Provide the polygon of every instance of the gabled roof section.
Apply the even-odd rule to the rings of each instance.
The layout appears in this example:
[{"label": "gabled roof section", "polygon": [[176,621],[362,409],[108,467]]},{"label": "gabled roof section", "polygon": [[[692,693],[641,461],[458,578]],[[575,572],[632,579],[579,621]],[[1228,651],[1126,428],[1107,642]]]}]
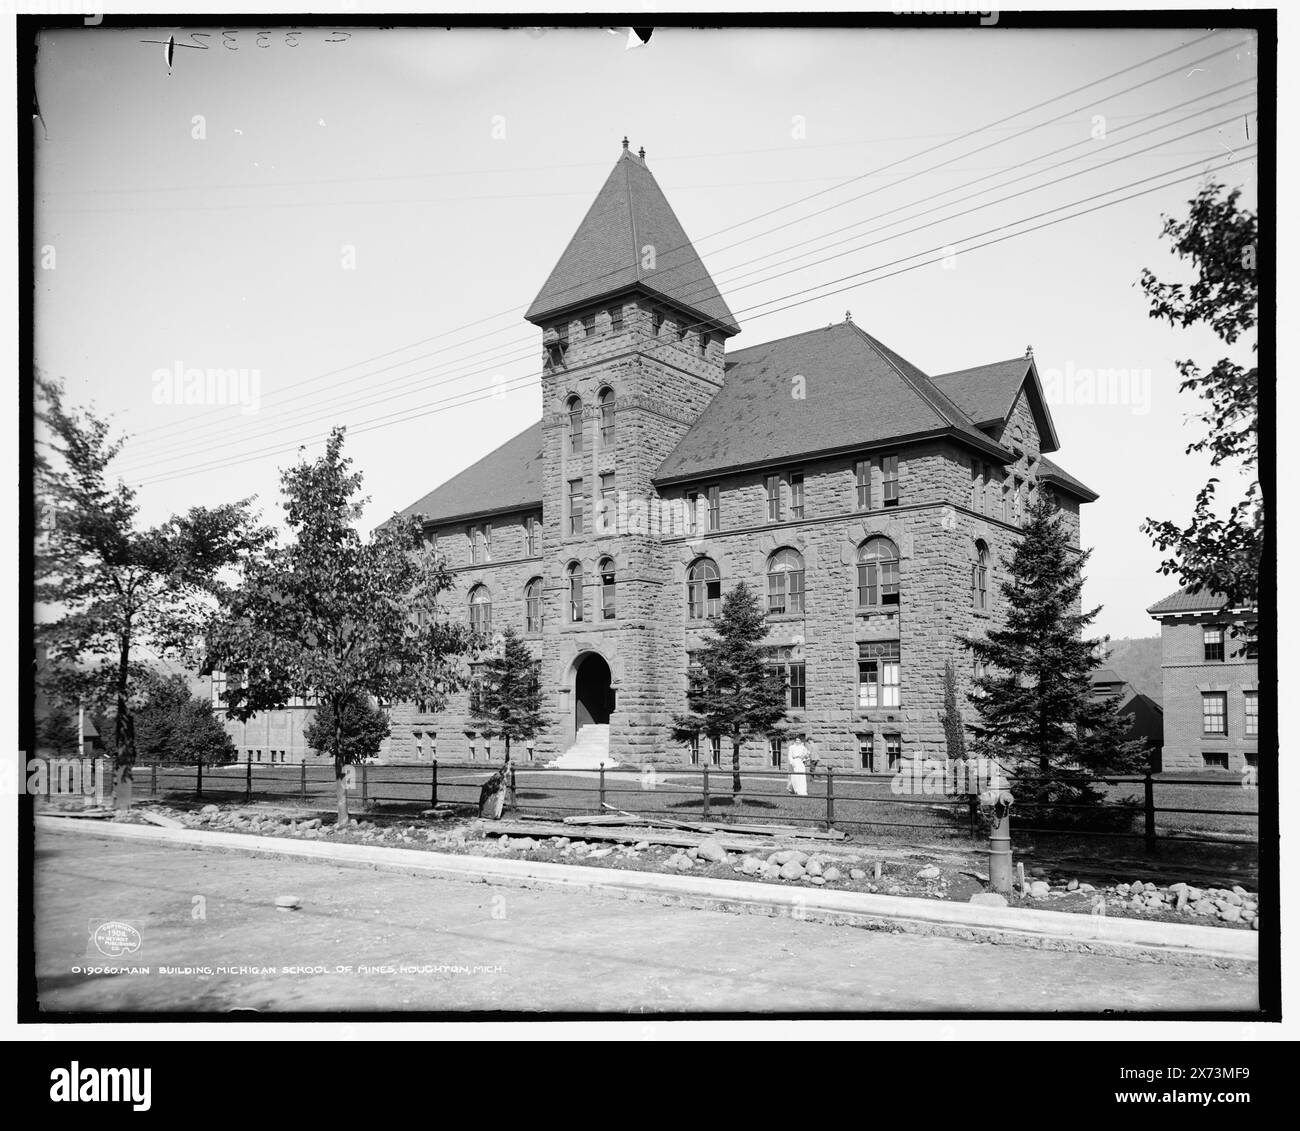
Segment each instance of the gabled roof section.
[{"label": "gabled roof section", "polygon": [[1099,494],[1090,488],[1045,457],[1040,457],[1039,478],[1069,493],[1086,502],[1092,502],[1099,498]]},{"label": "gabled roof section", "polygon": [[1027,355],[1015,358],[940,375],[933,379],[934,383],[963,409],[979,427],[997,427],[1006,421],[1022,388],[1028,388],[1030,405],[1040,437],[1040,447],[1043,452],[1058,451],[1060,446],[1033,358]]},{"label": "gabled roof section", "polygon": [[402,515],[420,515],[430,522],[442,522],[481,515],[540,507],[542,503],[541,473],[543,441],[542,422],[538,421],[525,430],[444,483],[401,512]]},{"label": "gabled roof section", "polygon": [[1089,677],[1092,684],[1122,684],[1127,682],[1113,670],[1108,668],[1103,668],[1093,671]]},{"label": "gabled roof section", "polygon": [[[849,321],[730,353],[723,386],[657,471],[657,481],[685,480],[713,473],[794,460],[941,434],[951,435],[1006,462],[1011,454],[977,429],[967,415],[936,387],[927,375]],[[793,382],[802,377],[801,391]]]},{"label": "gabled roof section", "polygon": [[1225,597],[1221,594],[1212,592],[1206,589],[1194,587],[1185,587],[1148,607],[1147,611],[1151,616],[1175,615],[1194,613],[1220,612],[1225,606]]},{"label": "gabled roof section", "polygon": [[740,329],[643,158],[625,149],[525,317],[535,323],[617,293],[640,289],[698,315],[703,323],[727,335],[738,333]]}]

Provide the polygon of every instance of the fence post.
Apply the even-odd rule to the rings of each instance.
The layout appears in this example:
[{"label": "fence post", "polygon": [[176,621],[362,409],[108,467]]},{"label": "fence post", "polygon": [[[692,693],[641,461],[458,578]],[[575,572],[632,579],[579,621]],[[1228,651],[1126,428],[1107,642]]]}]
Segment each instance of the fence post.
[{"label": "fence post", "polygon": [[363,761],[361,764],[361,803],[363,808],[368,804],[368,786],[367,765]]},{"label": "fence post", "polygon": [[431,787],[431,808],[436,807],[438,803],[438,763],[436,757],[432,760]]},{"label": "fence post", "polygon": [[598,812],[603,812],[605,807],[606,799],[605,765],[602,760],[599,767],[599,805]]},{"label": "fence post", "polygon": [[978,808],[978,794],[970,794],[968,797],[969,819],[969,836],[973,841],[976,837]]},{"label": "fence post", "polygon": [[158,792],[158,768],[155,762],[151,767],[151,793],[156,799]]},{"label": "fence post", "polygon": [[834,794],[833,790],[834,774],[833,767],[828,765],[826,771],[826,825],[827,831],[832,831],[834,824]]},{"label": "fence post", "polygon": [[253,763],[250,755],[246,765],[246,788],[245,803],[250,803],[252,795],[253,773]]},{"label": "fence post", "polygon": [[702,816],[706,821],[710,815],[709,763],[707,761],[703,763],[703,795]]},{"label": "fence post", "polygon": [[54,763],[54,759],[50,757],[45,758],[47,788],[46,797],[47,802],[52,800],[53,792],[53,776],[57,771]]},{"label": "fence post", "polygon": [[1144,837],[1146,850],[1150,853],[1154,853],[1156,846],[1156,838],[1154,792],[1154,782],[1149,770],[1144,777],[1144,796],[1145,824]]},{"label": "fence post", "polygon": [[307,798],[307,771],[305,759],[300,765],[300,798],[304,803]]},{"label": "fence post", "polygon": [[203,796],[203,759],[201,753],[197,760],[196,795],[196,799],[201,800]]}]

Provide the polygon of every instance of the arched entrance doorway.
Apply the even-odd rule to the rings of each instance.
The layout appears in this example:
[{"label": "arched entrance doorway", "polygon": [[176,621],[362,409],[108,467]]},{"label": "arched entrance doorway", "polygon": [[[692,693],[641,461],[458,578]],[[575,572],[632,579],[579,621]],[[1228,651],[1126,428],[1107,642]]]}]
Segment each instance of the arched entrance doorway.
[{"label": "arched entrance doorway", "polygon": [[575,672],[574,698],[575,708],[575,733],[588,724],[608,724],[615,705],[614,694],[611,684],[611,671],[605,659],[597,653],[589,652],[579,659]]}]

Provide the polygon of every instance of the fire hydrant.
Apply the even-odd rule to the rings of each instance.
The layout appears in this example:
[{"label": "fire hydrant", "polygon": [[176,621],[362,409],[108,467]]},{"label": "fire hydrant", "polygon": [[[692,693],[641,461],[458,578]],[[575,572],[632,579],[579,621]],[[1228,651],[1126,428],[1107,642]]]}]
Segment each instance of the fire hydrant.
[{"label": "fire hydrant", "polygon": [[1003,895],[1010,895],[1012,888],[1012,856],[1010,838],[1010,812],[1014,799],[1009,790],[986,790],[980,796],[981,803],[992,810],[989,857],[989,874],[990,890]]}]

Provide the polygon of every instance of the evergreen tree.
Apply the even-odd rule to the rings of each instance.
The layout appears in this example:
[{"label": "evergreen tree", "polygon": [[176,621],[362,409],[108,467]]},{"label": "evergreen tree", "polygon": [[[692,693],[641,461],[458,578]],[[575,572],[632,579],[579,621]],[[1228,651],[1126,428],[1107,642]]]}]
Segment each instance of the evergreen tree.
[{"label": "evergreen tree", "polygon": [[319,754],[330,754],[333,750],[336,733],[345,764],[358,764],[377,755],[383,741],[391,731],[386,714],[366,700],[350,694],[340,704],[340,721],[336,728],[334,706],[328,701],[319,706],[303,732],[309,746]]},{"label": "evergreen tree", "polygon": [[730,737],[732,744],[733,796],[741,793],[740,746],[748,737],[767,736],[786,713],[786,684],[782,673],[766,663],[762,644],[768,628],[755,591],[742,581],[726,594],[714,631],[697,654],[698,674],[687,693],[689,711],[704,721],[703,733]]},{"label": "evergreen tree", "polygon": [[989,673],[977,681],[971,700],[979,720],[971,726],[976,754],[994,759],[1017,776],[1011,787],[1019,803],[1040,807],[1096,803],[1104,796],[1094,785],[1096,777],[1134,771],[1142,766],[1141,744],[1124,740],[1129,723],[1117,713],[1118,697],[1099,699],[1093,696],[1089,676],[1096,666],[1102,640],[1082,636],[1101,610],[1078,612],[1085,565],[1091,551],[1074,552],[1053,505],[1042,496],[1029,509],[1012,557],[1002,560],[1007,579],[999,585],[1007,613],[1004,627],[990,630],[985,638],[968,638],[962,641]]},{"label": "evergreen tree", "polygon": [[142,761],[193,764],[201,760],[206,766],[234,761],[237,753],[233,742],[214,713],[209,700],[193,694],[184,676],[174,674],[157,678],[135,718],[137,754]]},{"label": "evergreen tree", "polygon": [[60,707],[53,707],[46,715],[38,720],[36,733],[38,749],[55,755],[80,756],[78,725],[76,717],[68,711]]},{"label": "evergreen tree", "polygon": [[502,635],[499,648],[484,662],[476,696],[473,700],[473,719],[477,730],[490,737],[503,737],[505,741],[505,761],[509,761],[512,740],[524,742],[535,737],[544,724],[539,663],[532,656],[526,643],[513,627],[507,627]]}]

